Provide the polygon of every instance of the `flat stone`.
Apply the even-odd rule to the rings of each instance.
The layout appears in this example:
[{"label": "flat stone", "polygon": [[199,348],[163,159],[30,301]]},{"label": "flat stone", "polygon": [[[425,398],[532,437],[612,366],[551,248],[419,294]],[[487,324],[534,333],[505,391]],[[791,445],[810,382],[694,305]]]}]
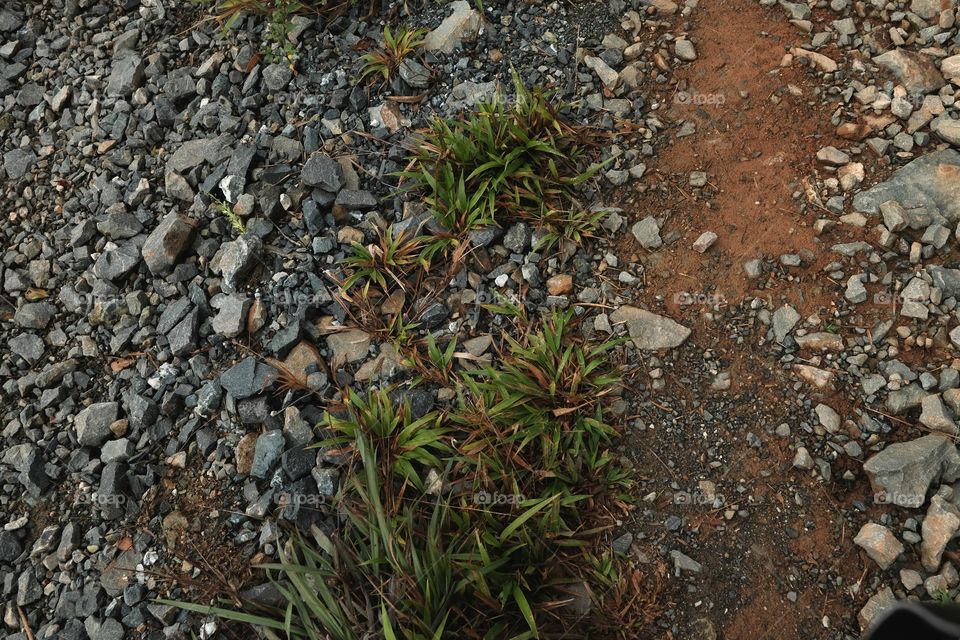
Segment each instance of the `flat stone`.
[{"label": "flat stone", "polygon": [[854,196],[853,206],[856,210],[869,214],[877,213],[881,203],[894,200],[907,210],[915,209],[919,210],[930,209],[937,210],[950,221],[957,221],[960,217],[960,152],[952,149],[945,149],[924,155],[895,171],[888,180]]},{"label": "flat stone", "polygon": [[245,399],[263,392],[276,380],[278,373],[273,367],[258,361],[256,357],[249,356],[228,370],[220,376],[220,382],[223,388],[230,393],[233,398],[237,400]]},{"label": "flat stone", "polygon": [[462,46],[463,40],[470,41],[476,39],[483,21],[482,15],[464,0],[457,0],[449,4],[453,12],[442,21],[440,25],[425,36],[423,47],[428,51],[439,51],[445,53],[451,53]]},{"label": "flat stone", "polygon": [[778,343],[782,343],[792,330],[800,318],[800,314],[790,305],[783,305],[774,312],[772,319],[772,326],[775,338]]},{"label": "flat stone", "polygon": [[838,432],[841,424],[841,419],[838,413],[833,409],[827,405],[820,403],[815,409],[819,422],[829,433],[833,434]]},{"label": "flat stone", "polygon": [[361,361],[367,357],[371,339],[368,334],[358,329],[351,329],[345,331],[334,333],[327,336],[327,345],[332,353],[332,368],[335,369],[345,363]]},{"label": "flat stone", "polygon": [[12,180],[17,180],[24,176],[33,166],[36,162],[37,158],[36,154],[31,149],[14,149],[5,153],[3,157],[3,168],[8,178]]},{"label": "flat stone", "polygon": [[646,351],[653,351],[676,348],[685,342],[691,333],[690,329],[669,318],[638,308],[627,306],[622,306],[611,315],[610,319],[614,324],[625,323],[629,334],[637,348]]},{"label": "flat stone", "polygon": [[36,329],[45,329],[55,315],[56,309],[53,305],[47,302],[24,303],[16,312],[13,319],[15,324],[23,328]]},{"label": "flat stone", "polygon": [[854,543],[864,549],[869,557],[877,563],[881,569],[886,569],[894,563],[904,551],[904,546],[888,528],[875,523],[869,522],[863,525],[854,539]]},{"label": "flat stone", "polygon": [[119,411],[119,404],[115,402],[103,402],[90,405],[77,414],[74,422],[79,444],[83,446],[99,447],[105,442],[112,437],[113,433],[110,429],[111,424],[118,419]]},{"label": "flat stone", "polygon": [[930,485],[935,481],[952,482],[960,476],[960,456],[951,440],[946,435],[930,434],[911,441],[892,444],[866,461],[863,466],[874,489],[887,502],[900,506],[918,508],[923,504]]},{"label": "flat stone", "polygon": [[938,431],[952,435],[956,435],[959,432],[957,426],[949,412],[945,406],[940,396],[936,394],[930,394],[923,398],[921,405],[922,411],[919,419],[922,424],[935,431]]},{"label": "flat stone", "polygon": [[634,224],[631,231],[636,240],[646,249],[655,249],[661,247],[663,243],[660,234],[659,225],[654,217],[650,216]]},{"label": "flat stone", "polygon": [[858,621],[861,627],[861,631],[865,632],[869,629],[872,622],[895,605],[897,600],[889,586],[886,586],[870,598],[858,614]]},{"label": "flat stone", "polygon": [[212,328],[218,334],[228,338],[233,338],[241,334],[245,326],[251,302],[247,296],[239,294],[230,294],[222,300],[217,314],[212,321]]},{"label": "flat stone", "polygon": [[946,82],[942,75],[936,67],[931,57],[926,55],[898,48],[886,52],[874,58],[874,62],[891,72],[910,94],[921,95],[934,92],[941,88]]}]

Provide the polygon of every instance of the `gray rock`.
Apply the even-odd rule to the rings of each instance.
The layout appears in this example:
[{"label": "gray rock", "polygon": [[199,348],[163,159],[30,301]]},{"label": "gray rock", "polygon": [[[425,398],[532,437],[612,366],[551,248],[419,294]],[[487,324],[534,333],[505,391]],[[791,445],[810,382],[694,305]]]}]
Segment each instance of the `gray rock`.
[{"label": "gray rock", "polygon": [[921,405],[922,411],[919,419],[922,424],[933,430],[953,435],[958,434],[958,429],[956,424],[946,408],[940,396],[936,394],[930,394],[923,398]]},{"label": "gray rock", "polygon": [[18,309],[14,315],[14,323],[23,328],[36,329],[45,329],[56,313],[56,308],[51,304],[47,302],[36,302],[34,303],[25,303]]},{"label": "gray rock", "polygon": [[698,573],[702,572],[702,565],[683,553],[677,550],[671,550],[670,555],[673,560],[675,570],[678,575],[683,571]]},{"label": "gray rock", "polygon": [[873,61],[890,71],[906,89],[908,93],[921,95],[934,92],[941,88],[947,82],[936,67],[931,57],[919,53],[898,48],[886,52],[874,58]]},{"label": "gray rock", "polygon": [[132,244],[126,244],[108,249],[102,252],[94,264],[93,273],[99,278],[110,281],[119,280],[132,271],[139,263],[141,258],[138,248]]},{"label": "gray rock", "polygon": [[653,351],[674,348],[684,343],[691,333],[690,329],[666,317],[637,308],[623,305],[610,316],[610,321],[616,324],[625,323],[629,334],[637,348],[646,351]]},{"label": "gray rock", "polygon": [[917,508],[923,504],[927,491],[933,481],[952,482],[960,476],[960,456],[955,445],[946,435],[931,434],[911,441],[892,444],[866,461],[863,466],[876,493],[883,494],[886,502]]},{"label": "gray rock", "polygon": [[934,495],[931,499],[930,505],[923,521],[921,530],[922,540],[920,548],[921,563],[928,572],[935,572],[939,568],[942,555],[948,543],[960,529],[960,511],[952,504],[946,501],[939,495]]},{"label": "gray rock", "polygon": [[818,418],[819,423],[826,429],[828,433],[834,434],[838,432],[841,424],[841,419],[838,413],[834,409],[822,403],[815,408],[815,412]]},{"label": "gray rock", "polygon": [[274,368],[257,360],[255,356],[250,356],[235,365],[220,376],[220,384],[236,400],[245,399],[263,392],[276,380],[278,373]]},{"label": "gray rock", "polygon": [[138,55],[132,54],[126,56],[119,60],[114,61],[108,81],[106,90],[108,95],[114,97],[128,97],[143,84],[145,78],[143,61]]},{"label": "gray rock", "polygon": [[676,40],[675,47],[675,54],[680,60],[687,61],[692,61],[697,59],[697,55],[693,43],[686,39]]},{"label": "gray rock", "polygon": [[292,72],[289,64],[279,63],[267,65],[262,71],[262,74],[264,83],[269,90],[275,92],[284,90],[292,79]]},{"label": "gray rock", "polygon": [[224,291],[236,291],[253,268],[259,261],[259,257],[262,247],[262,241],[256,236],[248,233],[240,236],[237,240],[226,242],[214,258],[214,263],[223,276],[224,286]]},{"label": "gray rock", "polygon": [[16,604],[21,607],[26,606],[38,601],[43,595],[43,590],[36,578],[33,567],[28,567],[18,576],[17,585]]},{"label": "gray rock", "polygon": [[301,179],[304,185],[318,188],[331,193],[337,192],[343,187],[344,179],[342,168],[338,162],[326,154],[318,153],[311,156],[304,165],[301,174]]},{"label": "gray rock", "polygon": [[525,223],[514,223],[508,230],[504,236],[502,242],[504,247],[508,249],[511,253],[520,254],[524,253],[530,245],[531,239],[531,232],[529,226]]},{"label": "gray rock", "polygon": [[772,318],[772,326],[775,338],[778,343],[782,343],[792,330],[800,318],[800,314],[790,305],[784,305],[775,311]]},{"label": "gray rock", "polygon": [[402,61],[398,69],[400,77],[411,87],[418,89],[425,89],[429,87],[431,78],[429,70],[417,61],[409,58]]},{"label": "gray rock", "polygon": [[935,133],[943,140],[955,146],[960,146],[960,120],[950,118],[945,112],[933,120],[930,124],[930,129]]},{"label": "gray rock", "polygon": [[453,11],[451,15],[445,18],[438,27],[427,34],[424,41],[424,49],[428,51],[439,51],[445,53],[451,53],[456,49],[461,47],[464,40],[470,41],[475,39],[479,32],[483,19],[480,13],[472,8],[471,4],[463,0],[456,0],[449,5]]},{"label": "gray rock", "polygon": [[100,459],[104,464],[108,464],[112,462],[127,462],[136,450],[135,444],[126,438],[121,438],[116,440],[110,440],[104,443],[101,449]]},{"label": "gray rock", "polygon": [[271,469],[277,462],[280,458],[283,452],[285,444],[283,433],[279,430],[272,430],[260,435],[257,439],[254,452],[253,462],[251,468],[251,475],[261,478],[265,478]]},{"label": "gray rock", "polygon": [[0,530],[0,563],[11,564],[23,551],[23,547],[13,532],[4,530]]},{"label": "gray rock", "polygon": [[796,468],[804,470],[811,470],[814,465],[814,460],[806,448],[801,446],[797,448],[792,463],[792,465]]},{"label": "gray rock", "polygon": [[245,296],[237,294],[230,294],[222,300],[218,314],[212,319],[212,327],[215,332],[228,338],[232,338],[241,334],[244,329],[248,312],[251,305],[250,299]]},{"label": "gray rock", "polygon": [[164,217],[159,224],[147,238],[141,250],[144,261],[151,273],[155,275],[165,273],[174,267],[183,253],[189,246],[194,227],[193,223],[188,219],[173,212]]},{"label": "gray rock", "polygon": [[924,155],[897,170],[889,179],[865,191],[859,193],[854,197],[853,206],[858,211],[871,214],[877,213],[881,203],[894,200],[900,203],[905,210],[922,209],[930,209],[939,210],[949,221],[957,221],[960,217],[960,167],[960,152],[952,149],[946,149]]},{"label": "gray rock", "polygon": [[661,247],[663,243],[659,231],[659,226],[655,218],[649,216],[634,224],[631,230],[633,235],[643,248],[648,249],[655,249]]},{"label": "gray rock", "polygon": [[36,162],[37,158],[36,154],[31,149],[14,149],[5,153],[3,159],[4,159],[3,168],[8,178],[12,180],[16,180],[24,176],[33,166]]},{"label": "gray rock", "polygon": [[99,447],[113,435],[110,429],[110,425],[117,420],[119,413],[119,405],[115,402],[103,402],[90,405],[81,411],[75,418],[75,424],[79,445],[84,446]]},{"label": "gray rock", "polygon": [[126,475],[127,467],[125,463],[119,462],[113,462],[105,465],[101,474],[100,483],[97,497],[102,516],[108,520],[116,520],[122,517],[126,512],[127,495],[129,488],[129,483]]},{"label": "gray rock", "polygon": [[337,195],[334,203],[348,210],[354,210],[365,211],[373,209],[377,207],[378,201],[374,194],[366,190],[342,189]]},{"label": "gray rock", "polygon": [[199,309],[195,307],[166,335],[171,353],[175,356],[184,356],[197,349],[197,344],[196,340],[199,323]]},{"label": "gray rock", "polygon": [[614,552],[619,555],[625,555],[628,553],[633,541],[633,534],[627,532],[615,539],[613,541],[611,545]]},{"label": "gray rock", "polygon": [[912,318],[924,320],[928,318],[929,312],[927,304],[930,298],[930,286],[926,281],[919,277],[914,277],[901,292],[902,302],[901,315]]},{"label": "gray rock", "polygon": [[18,479],[30,495],[37,497],[50,485],[50,480],[45,471],[43,459],[37,446],[31,443],[24,443],[7,447],[3,454],[3,463],[12,466],[18,473]]}]

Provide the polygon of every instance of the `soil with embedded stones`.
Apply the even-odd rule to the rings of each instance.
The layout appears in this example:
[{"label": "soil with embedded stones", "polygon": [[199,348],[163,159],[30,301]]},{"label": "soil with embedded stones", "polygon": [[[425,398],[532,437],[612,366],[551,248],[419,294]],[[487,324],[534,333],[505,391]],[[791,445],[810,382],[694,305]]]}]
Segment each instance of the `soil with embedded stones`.
[{"label": "soil with embedded stones", "polygon": [[[429,46],[386,87],[361,81],[362,54],[381,43],[383,26],[355,9],[333,21],[295,16],[289,36],[298,54],[292,66],[262,56],[263,21],[245,20],[225,35],[189,2],[51,0],[7,3],[0,9],[0,186],[5,222],[0,231],[0,393],[3,407],[0,500],[3,621],[12,637],[111,638],[231,634],[220,625],[153,602],[157,597],[270,596],[250,564],[275,559],[283,530],[336,529],[336,517],[323,506],[337,491],[342,460],[312,445],[323,410],[342,388],[408,383],[411,375],[379,332],[358,325],[336,297],[352,242],[371,242],[390,225],[414,225],[421,208],[397,183],[413,134],[436,116],[455,116],[485,99],[510,98],[512,68],[526,85],[553,88],[571,120],[605,133],[604,168],[587,189],[594,207],[609,209],[592,240],[541,256],[525,224],[477,236],[462,269],[421,298],[401,302],[404,318],[442,343],[499,333],[501,321],[475,306],[493,291],[538,310],[573,306],[585,340],[629,337],[620,365],[625,379],[611,408],[624,426],[618,449],[638,478],[631,515],[609,534],[612,549],[637,561],[658,584],[648,638],[854,638],[897,599],[958,598],[956,535],[960,527],[960,462],[955,443],[960,415],[958,223],[960,219],[960,42],[956,0],[781,2],[771,0],[548,2],[433,5],[404,19],[431,31]],[[449,401],[444,389],[417,387],[406,395],[420,412]],[[475,358],[492,357],[481,340]]]}]

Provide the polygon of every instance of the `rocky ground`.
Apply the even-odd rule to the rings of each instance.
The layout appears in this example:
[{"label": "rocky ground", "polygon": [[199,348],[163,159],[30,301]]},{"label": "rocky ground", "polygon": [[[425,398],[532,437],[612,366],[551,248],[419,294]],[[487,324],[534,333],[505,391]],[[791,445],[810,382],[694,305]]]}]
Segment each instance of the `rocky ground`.
[{"label": "rocky ground", "polygon": [[[420,299],[398,303],[420,334],[459,338],[472,358],[486,359],[499,321],[477,307],[499,292],[530,308],[573,307],[587,340],[629,335],[623,386],[613,408],[627,429],[617,448],[638,475],[632,516],[609,535],[614,550],[634,557],[661,584],[649,638],[855,638],[884,609],[900,599],[954,599],[958,593],[960,358],[960,264],[960,42],[957,0],[521,2],[441,3],[397,9],[407,23],[431,30],[422,52],[385,88],[359,80],[363,52],[381,40],[382,23],[349,13],[333,21],[294,17],[295,65],[262,58],[263,24],[251,18],[224,35],[197,4],[183,0],[9,0],[0,9],[0,148],[3,210],[0,309],[2,448],[0,456],[0,569],[4,625],[10,638],[247,637],[153,600],[176,590],[197,600],[257,587],[251,563],[275,557],[281,527],[322,523],[321,503],[336,494],[340,476],[336,455],[302,448],[319,438],[312,427],[340,388],[404,382],[404,364],[380,332],[362,325],[336,299],[351,241],[371,241],[379,229],[415,224],[419,203],[396,188],[410,136],[436,116],[454,116],[484,100],[511,96],[511,67],[528,86],[546,86],[575,105],[570,117],[605,132],[604,169],[590,187],[596,208],[609,208],[595,239],[548,256],[533,251],[538,231],[521,224],[477,235],[466,267]],[[444,389],[408,391],[422,411],[445,399]],[[243,233],[222,213],[225,205],[239,217]]]}]

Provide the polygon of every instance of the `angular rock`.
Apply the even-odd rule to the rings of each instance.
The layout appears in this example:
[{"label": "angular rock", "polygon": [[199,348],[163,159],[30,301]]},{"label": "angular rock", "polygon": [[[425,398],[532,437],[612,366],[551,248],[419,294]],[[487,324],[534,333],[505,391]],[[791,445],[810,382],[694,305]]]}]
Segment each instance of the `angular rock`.
[{"label": "angular rock", "polygon": [[945,149],[924,155],[895,171],[889,179],[857,194],[853,200],[854,209],[863,213],[874,214],[879,210],[880,204],[894,199],[906,210],[938,210],[950,221],[960,220],[960,152],[952,149]]},{"label": "angular rock", "polygon": [[869,557],[875,561],[883,569],[888,569],[904,551],[904,546],[888,528],[875,523],[869,522],[863,525],[854,539],[854,543],[864,549]]},{"label": "angular rock", "polygon": [[224,243],[220,250],[215,257],[213,261],[223,276],[224,290],[229,292],[236,291],[250,272],[259,261],[259,257],[262,247],[262,242],[258,237],[250,234],[243,234],[237,240]]},{"label": "angular rock", "polygon": [[285,442],[282,432],[279,430],[271,430],[257,437],[250,474],[256,477],[265,478],[271,469],[277,462],[280,458],[284,450]]},{"label": "angular rock", "polygon": [[923,520],[921,530],[922,540],[920,548],[921,561],[925,569],[929,572],[934,572],[939,569],[941,557],[948,543],[960,528],[960,511],[952,504],[946,501],[939,495],[933,495],[926,515]]},{"label": "angular rock", "polygon": [[301,179],[304,185],[318,188],[331,193],[336,193],[343,187],[344,179],[342,167],[336,160],[325,154],[318,153],[311,156],[304,165],[301,174]]},{"label": "angular rock", "polygon": [[225,372],[220,377],[220,382],[223,388],[230,393],[234,399],[241,400],[263,392],[275,381],[278,375],[277,370],[264,363],[260,362],[253,356],[249,356]]},{"label": "angular rock", "polygon": [[212,327],[215,332],[227,338],[232,338],[241,334],[245,326],[248,312],[252,301],[246,296],[235,294],[230,294],[224,298],[220,305],[218,314],[212,319]]},{"label": "angular rock", "polygon": [[951,482],[960,477],[960,456],[951,439],[943,435],[931,434],[911,441],[892,444],[866,461],[863,466],[874,489],[888,503],[917,508],[924,503],[926,494],[931,484],[936,481]]},{"label": "angular rock", "polygon": [[938,431],[952,435],[956,435],[959,432],[957,426],[949,412],[945,406],[940,396],[936,394],[930,394],[923,398],[921,405],[922,411],[920,417],[920,422],[934,431]]},{"label": "angular rock", "polygon": [[638,349],[652,351],[675,348],[684,343],[690,334],[691,330],[669,318],[638,308],[627,306],[622,306],[609,317],[614,324],[625,323],[629,335]]},{"label": "angular rock", "polygon": [[113,436],[110,426],[118,418],[119,406],[117,402],[103,402],[93,404],[82,410],[76,417],[74,422],[77,434],[78,441],[81,446],[99,447]]},{"label": "angular rock", "polygon": [[874,58],[874,62],[890,71],[910,94],[921,95],[934,92],[941,88],[946,82],[930,56],[898,48],[886,52]]},{"label": "angular rock", "polygon": [[155,275],[167,272],[177,265],[180,257],[189,245],[194,228],[194,224],[188,219],[174,212],[165,216],[145,241],[141,251],[144,261],[150,271]]},{"label": "angular rock", "polygon": [[429,32],[425,37],[423,45],[425,50],[449,53],[462,46],[462,42],[474,40],[477,36],[483,21],[483,16],[464,0],[456,0],[449,5],[453,11],[451,15],[445,18],[437,28]]},{"label": "angular rock", "polygon": [[650,216],[634,224],[631,230],[633,235],[643,248],[648,249],[655,249],[661,247],[663,243],[660,234],[659,225],[654,217]]}]

